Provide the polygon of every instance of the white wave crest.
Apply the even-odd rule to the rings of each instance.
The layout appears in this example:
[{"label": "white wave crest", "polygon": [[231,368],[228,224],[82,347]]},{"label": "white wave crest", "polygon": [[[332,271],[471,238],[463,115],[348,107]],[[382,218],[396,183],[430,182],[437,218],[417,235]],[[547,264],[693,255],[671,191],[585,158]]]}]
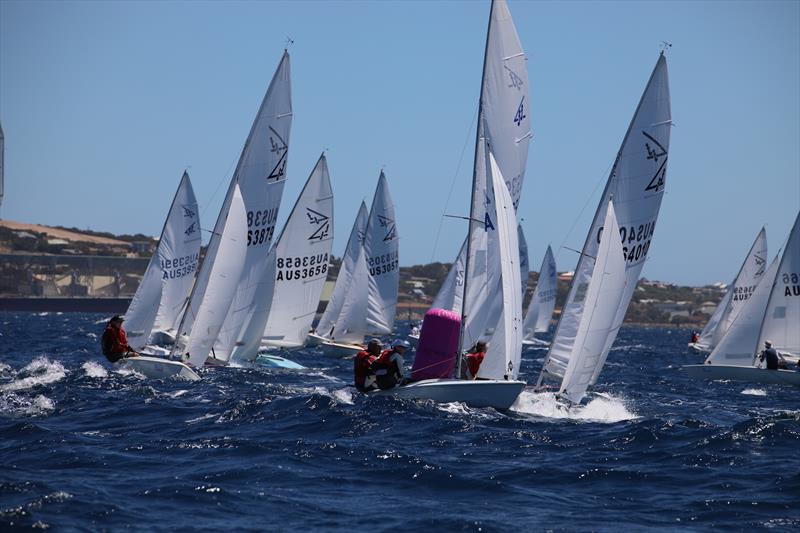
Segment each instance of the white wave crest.
[{"label": "white wave crest", "polygon": [[82,367],[88,377],[97,378],[104,378],[108,376],[108,372],[102,365],[96,362],[92,361],[88,361],[83,363]]},{"label": "white wave crest", "polygon": [[765,390],[763,389],[747,388],[742,391],[741,394],[745,395],[760,396],[766,396],[767,394]]},{"label": "white wave crest", "polygon": [[38,395],[31,399],[31,398],[20,396],[12,392],[0,397],[0,413],[13,416],[36,416],[45,414],[55,409],[55,402],[51,399],[43,395]]},{"label": "white wave crest", "polygon": [[628,409],[623,400],[609,395],[596,395],[585,405],[579,405],[566,408],[556,400],[554,393],[550,392],[536,393],[525,389],[510,409],[516,412],[546,418],[561,420],[566,419],[590,422],[613,423],[637,419],[638,415]]},{"label": "white wave crest", "polygon": [[50,384],[61,380],[65,377],[67,372],[63,365],[59,361],[52,362],[46,357],[40,356],[23,368],[17,375],[27,375],[27,376],[0,386],[0,390],[5,392],[22,390],[31,388],[40,385]]},{"label": "white wave crest", "polygon": [[311,392],[329,397],[337,403],[352,405],[353,401],[352,393],[346,388],[330,390],[320,386],[315,386]]}]

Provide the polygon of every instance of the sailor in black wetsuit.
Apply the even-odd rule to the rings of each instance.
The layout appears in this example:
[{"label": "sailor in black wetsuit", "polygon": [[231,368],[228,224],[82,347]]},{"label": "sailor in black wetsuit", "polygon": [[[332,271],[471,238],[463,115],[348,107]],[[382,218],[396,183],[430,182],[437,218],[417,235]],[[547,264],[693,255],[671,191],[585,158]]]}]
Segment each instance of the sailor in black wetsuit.
[{"label": "sailor in black wetsuit", "polygon": [[770,370],[778,370],[780,365],[779,364],[779,357],[777,351],[772,347],[772,343],[769,341],[764,341],[765,349],[761,353],[760,357],[760,361],[763,362],[766,360],[766,368]]}]

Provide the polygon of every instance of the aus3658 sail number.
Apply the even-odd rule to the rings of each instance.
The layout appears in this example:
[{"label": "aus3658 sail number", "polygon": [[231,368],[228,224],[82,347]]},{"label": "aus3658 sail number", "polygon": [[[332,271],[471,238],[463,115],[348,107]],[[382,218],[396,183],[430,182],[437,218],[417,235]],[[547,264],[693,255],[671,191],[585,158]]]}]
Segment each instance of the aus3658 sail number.
[{"label": "aus3658 sail number", "polygon": [[[655,221],[637,226],[622,226],[619,231],[622,244],[623,244],[623,253],[627,262],[633,263],[645,257],[649,249],[652,236],[654,232],[655,225]],[[597,242],[599,244],[603,229],[602,225],[598,230],[597,235]]]}]

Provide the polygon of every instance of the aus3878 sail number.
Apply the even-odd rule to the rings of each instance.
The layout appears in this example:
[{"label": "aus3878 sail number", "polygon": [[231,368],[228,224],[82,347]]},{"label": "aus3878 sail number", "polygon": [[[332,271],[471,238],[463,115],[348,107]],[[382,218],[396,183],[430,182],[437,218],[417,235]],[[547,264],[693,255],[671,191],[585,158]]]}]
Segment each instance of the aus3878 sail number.
[{"label": "aus3878 sail number", "polygon": [[[644,258],[649,249],[655,226],[655,220],[638,226],[622,226],[619,231],[622,244],[623,244],[623,254],[627,262],[632,263]],[[597,232],[597,242],[599,244],[603,229],[602,225]]]}]

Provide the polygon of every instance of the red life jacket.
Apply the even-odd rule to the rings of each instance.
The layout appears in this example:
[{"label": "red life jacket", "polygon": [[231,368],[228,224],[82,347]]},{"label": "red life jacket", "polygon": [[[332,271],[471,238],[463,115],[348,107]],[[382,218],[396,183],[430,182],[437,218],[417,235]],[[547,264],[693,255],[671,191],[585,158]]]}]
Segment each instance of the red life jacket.
[{"label": "red life jacket", "polygon": [[365,383],[366,379],[371,372],[371,364],[375,361],[376,357],[365,350],[363,350],[357,354],[354,360],[354,379],[355,385],[358,389],[363,391],[365,387]]},{"label": "red life jacket", "polygon": [[470,375],[476,377],[480,367],[485,356],[485,352],[478,352],[476,353],[471,353],[466,356],[467,363]]},{"label": "red life jacket", "polygon": [[103,354],[107,356],[111,355],[122,354],[130,350],[125,331],[121,328],[116,328],[110,324],[106,326],[101,339],[101,345]]}]

